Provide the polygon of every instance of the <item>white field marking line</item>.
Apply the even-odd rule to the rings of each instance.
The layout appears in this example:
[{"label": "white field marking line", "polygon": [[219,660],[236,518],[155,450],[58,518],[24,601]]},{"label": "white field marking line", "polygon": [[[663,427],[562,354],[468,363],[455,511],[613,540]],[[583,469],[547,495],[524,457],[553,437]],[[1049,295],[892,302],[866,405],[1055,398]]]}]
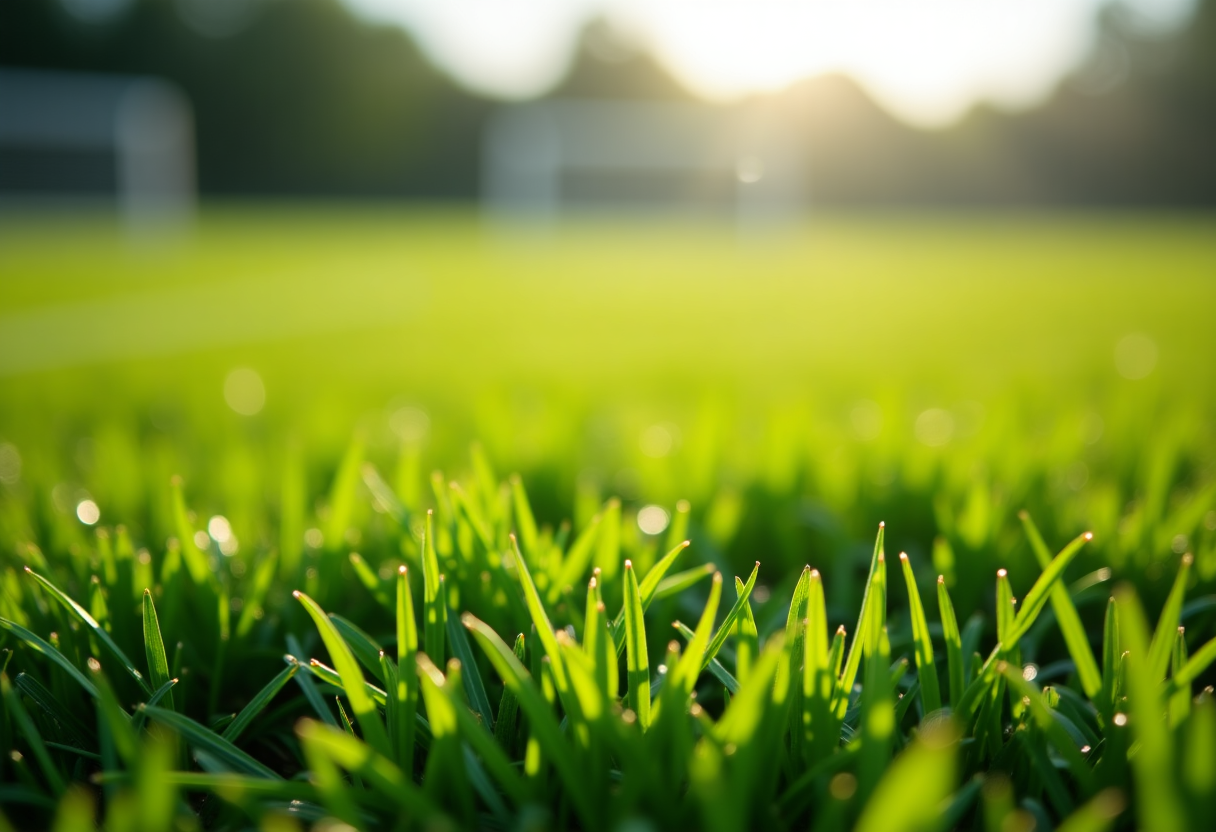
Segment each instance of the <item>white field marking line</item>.
[{"label": "white field marking line", "polygon": [[160,356],[228,345],[272,341],[305,334],[409,322],[419,316],[429,301],[429,283],[417,274],[379,270],[349,274],[319,273],[280,274],[270,278],[242,278],[25,310],[0,317],[0,376],[144,357]]}]

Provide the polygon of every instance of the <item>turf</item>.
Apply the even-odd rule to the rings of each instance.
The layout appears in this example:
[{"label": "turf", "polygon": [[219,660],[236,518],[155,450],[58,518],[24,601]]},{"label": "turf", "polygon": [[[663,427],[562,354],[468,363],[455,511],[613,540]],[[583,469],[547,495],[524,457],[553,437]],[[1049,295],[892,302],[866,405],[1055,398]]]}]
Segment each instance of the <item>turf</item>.
[{"label": "turf", "polygon": [[1216,708],[1201,690],[1213,658],[1210,584],[1216,572],[1215,239],[1210,218],[1149,216],[821,217],[799,229],[743,235],[726,226],[589,220],[552,229],[502,229],[457,212],[215,208],[180,240],[131,240],[100,219],[6,219],[0,234],[0,553],[5,657],[3,814],[21,827],[89,828],[277,828],[334,819],[355,827],[426,825],[613,829],[644,821],[660,828],[1183,828],[1201,821],[1215,796]]}]

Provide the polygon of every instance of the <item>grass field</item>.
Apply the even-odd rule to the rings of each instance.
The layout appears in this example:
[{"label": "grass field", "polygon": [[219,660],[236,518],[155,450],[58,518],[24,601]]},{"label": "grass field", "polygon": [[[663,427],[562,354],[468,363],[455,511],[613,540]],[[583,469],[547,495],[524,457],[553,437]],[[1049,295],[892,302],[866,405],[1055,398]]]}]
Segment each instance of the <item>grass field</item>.
[{"label": "grass field", "polygon": [[[132,240],[105,218],[14,218],[0,224],[0,637],[6,665],[0,784],[5,816],[20,828],[248,828],[306,825],[550,828],[1028,829],[1181,828],[1199,823],[1216,797],[1216,706],[1201,694],[1214,649],[1216,547],[1216,224],[1206,216],[961,215],[822,216],[793,231],[741,234],[729,226],[589,219],[549,229],[492,227],[457,211],[268,206],[207,209],[194,230],[172,240]],[[675,619],[691,628],[669,647]]]}]

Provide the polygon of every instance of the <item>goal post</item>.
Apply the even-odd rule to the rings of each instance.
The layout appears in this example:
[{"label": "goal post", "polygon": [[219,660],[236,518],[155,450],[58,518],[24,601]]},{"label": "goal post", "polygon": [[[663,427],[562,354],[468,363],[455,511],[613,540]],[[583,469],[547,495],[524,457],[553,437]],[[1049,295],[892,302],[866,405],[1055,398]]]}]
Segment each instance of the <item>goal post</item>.
[{"label": "goal post", "polygon": [[117,206],[126,222],[136,227],[162,227],[189,221],[196,203],[194,128],[192,111],[187,97],[174,84],[155,77],[55,72],[21,69],[0,69],[0,196],[10,204],[96,201]]}]

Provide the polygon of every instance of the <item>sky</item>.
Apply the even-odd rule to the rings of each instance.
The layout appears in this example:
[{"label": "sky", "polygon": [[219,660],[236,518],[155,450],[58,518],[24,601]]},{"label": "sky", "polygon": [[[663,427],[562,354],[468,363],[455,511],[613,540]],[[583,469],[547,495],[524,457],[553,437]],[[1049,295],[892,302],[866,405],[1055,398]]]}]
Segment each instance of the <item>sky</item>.
[{"label": "sky", "polygon": [[1097,42],[1097,15],[1102,6],[1119,1],[1145,31],[1165,33],[1184,23],[1195,0],[345,0],[366,18],[400,23],[413,33],[432,60],[468,88],[503,99],[524,99],[544,94],[560,81],[573,56],[582,27],[602,18],[623,41],[648,52],[691,92],[711,101],[730,101],[752,94],[778,91],[802,79],[831,72],[850,75],[885,109],[907,122],[926,127],[949,125],[981,101],[1006,110],[1026,109],[1044,100],[1065,74],[1082,64]]}]

